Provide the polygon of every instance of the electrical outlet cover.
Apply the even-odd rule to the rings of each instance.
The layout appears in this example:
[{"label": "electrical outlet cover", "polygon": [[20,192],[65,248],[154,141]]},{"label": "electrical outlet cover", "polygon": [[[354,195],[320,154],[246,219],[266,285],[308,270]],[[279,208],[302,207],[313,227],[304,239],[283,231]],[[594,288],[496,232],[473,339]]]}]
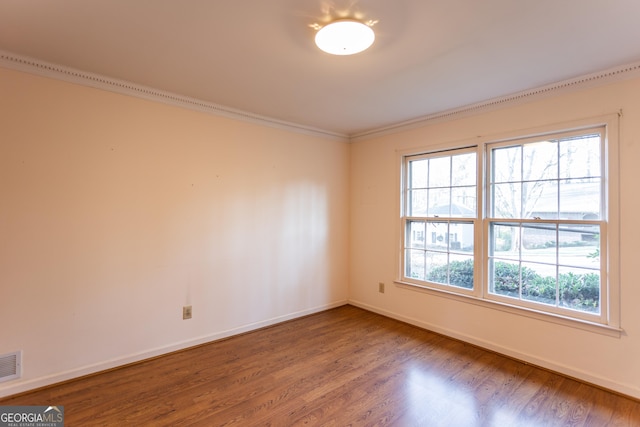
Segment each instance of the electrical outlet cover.
[{"label": "electrical outlet cover", "polygon": [[190,306],[183,306],[183,319],[191,319],[192,317],[192,306],[188,305]]}]

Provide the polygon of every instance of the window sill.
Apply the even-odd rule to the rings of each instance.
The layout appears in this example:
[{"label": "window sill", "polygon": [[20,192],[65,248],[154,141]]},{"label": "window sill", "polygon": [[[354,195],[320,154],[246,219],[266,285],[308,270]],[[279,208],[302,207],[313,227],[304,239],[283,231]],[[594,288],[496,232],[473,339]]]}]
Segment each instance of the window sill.
[{"label": "window sill", "polygon": [[535,310],[524,307],[516,306],[496,301],[482,299],[472,296],[463,295],[443,290],[430,288],[412,283],[395,280],[394,283],[400,288],[419,292],[450,299],[461,302],[477,305],[482,307],[501,311],[516,315],[532,318],[538,320],[552,323],[618,338],[624,334],[624,329],[598,323],[581,320]]}]

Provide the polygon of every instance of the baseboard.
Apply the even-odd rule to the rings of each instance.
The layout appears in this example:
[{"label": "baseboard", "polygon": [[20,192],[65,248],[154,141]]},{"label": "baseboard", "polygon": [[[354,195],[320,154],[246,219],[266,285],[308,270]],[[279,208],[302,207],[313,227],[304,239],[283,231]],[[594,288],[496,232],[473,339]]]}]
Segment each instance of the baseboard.
[{"label": "baseboard", "polygon": [[182,341],[105,361],[50,375],[18,382],[3,384],[0,388],[0,398],[3,398],[64,382],[146,360],[188,348],[227,338],[244,333],[275,325],[279,323],[313,314],[341,306],[346,305],[347,301],[343,300],[312,308],[295,312],[231,329]]},{"label": "baseboard", "polygon": [[349,300],[349,304],[357,307],[431,331],[495,352],[520,361],[549,370],[574,379],[600,387],[616,393],[624,395],[634,399],[640,399],[640,388],[635,385],[617,382],[549,360],[540,358],[488,341],[484,340],[414,318],[406,316],[379,308],[356,300]]}]

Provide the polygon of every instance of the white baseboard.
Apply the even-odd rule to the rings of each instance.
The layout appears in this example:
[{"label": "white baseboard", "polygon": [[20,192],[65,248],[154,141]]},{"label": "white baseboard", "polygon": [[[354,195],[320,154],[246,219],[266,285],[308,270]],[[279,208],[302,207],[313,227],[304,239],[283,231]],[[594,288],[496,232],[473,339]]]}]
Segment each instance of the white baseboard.
[{"label": "white baseboard", "polygon": [[349,303],[344,300],[280,316],[207,335],[128,355],[65,371],[46,376],[23,381],[15,380],[13,384],[9,382],[0,386],[0,398],[13,395],[92,374],[148,359],[191,347],[215,341],[277,324],[286,321],[338,307]]},{"label": "white baseboard", "polygon": [[629,384],[618,382],[556,362],[531,355],[491,342],[487,341],[446,328],[417,319],[386,310],[361,302],[354,300],[349,300],[349,304],[387,317],[391,318],[471,344],[518,360],[533,365],[579,380],[640,400],[640,388],[636,385]]}]

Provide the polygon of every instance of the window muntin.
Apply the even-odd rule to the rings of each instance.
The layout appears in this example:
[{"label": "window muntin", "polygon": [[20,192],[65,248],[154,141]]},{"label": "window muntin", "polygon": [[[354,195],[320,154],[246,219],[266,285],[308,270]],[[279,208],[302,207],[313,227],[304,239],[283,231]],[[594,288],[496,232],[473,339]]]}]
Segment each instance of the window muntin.
[{"label": "window muntin", "polygon": [[[475,149],[462,149],[445,152],[406,157],[404,165],[406,173],[405,180],[403,258],[403,278],[420,283],[430,283],[438,287],[474,290],[474,275],[475,235],[477,215],[477,155]],[[463,265],[466,267],[463,272],[459,267]]]},{"label": "window muntin", "polygon": [[[478,139],[480,146],[466,149],[467,153],[476,153],[477,180],[471,178],[474,173],[464,174],[465,182],[456,181],[456,168],[446,165],[442,158],[453,157],[465,150],[452,149],[420,154],[405,152],[402,157],[402,242],[400,282],[491,302],[499,302],[507,311],[523,307],[532,317],[546,313],[559,315],[558,319],[576,319],[615,328],[619,327],[619,294],[617,258],[617,193],[618,179],[615,166],[617,158],[618,115],[602,117],[602,126],[589,128],[587,121],[577,121],[567,127],[579,130],[550,133],[548,126],[521,138],[514,135],[496,142],[486,138]],[[433,208],[436,203],[436,189],[447,198],[459,186],[469,185],[467,195],[471,194],[475,180],[476,212],[441,217]],[[467,251],[449,243],[453,238],[450,227],[463,223],[473,227],[474,245],[467,246]],[[443,183],[435,180],[445,174],[429,179],[429,163],[410,163],[429,158],[440,158],[440,169],[449,172],[450,178]],[[409,198],[414,193],[423,192],[417,208],[418,197]],[[422,167],[421,177],[415,177],[416,166]],[[539,288],[530,286],[534,280]]]}]

